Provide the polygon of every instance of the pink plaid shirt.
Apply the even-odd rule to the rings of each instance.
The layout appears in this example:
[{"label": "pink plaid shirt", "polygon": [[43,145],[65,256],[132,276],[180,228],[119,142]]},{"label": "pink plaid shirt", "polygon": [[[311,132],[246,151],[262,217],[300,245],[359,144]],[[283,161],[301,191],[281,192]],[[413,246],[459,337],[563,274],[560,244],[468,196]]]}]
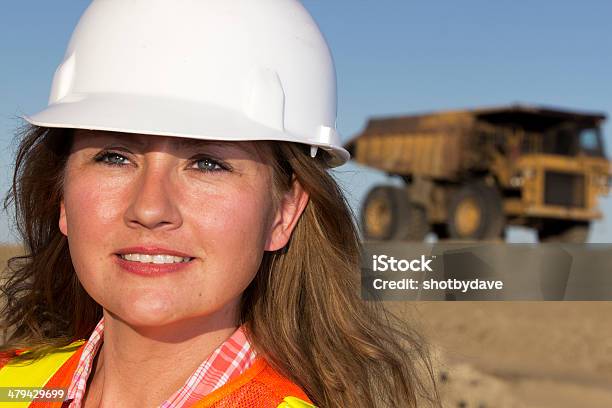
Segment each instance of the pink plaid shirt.
[{"label": "pink plaid shirt", "polygon": [[[240,327],[204,361],[187,380],[182,387],[160,405],[160,408],[186,408],[198,401],[208,394],[219,388],[230,380],[238,376],[251,366],[256,356],[255,352],[246,338],[243,327]],[[95,328],[86,344],[68,390],[63,407],[78,408],[82,406],[88,378],[92,368],[93,361],[103,341],[104,319],[101,319]]]}]

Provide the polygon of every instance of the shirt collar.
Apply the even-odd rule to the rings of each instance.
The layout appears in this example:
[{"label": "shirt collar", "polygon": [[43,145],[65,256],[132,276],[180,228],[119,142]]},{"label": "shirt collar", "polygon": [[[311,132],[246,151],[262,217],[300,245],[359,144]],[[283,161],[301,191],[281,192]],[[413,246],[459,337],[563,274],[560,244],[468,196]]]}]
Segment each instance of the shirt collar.
[{"label": "shirt collar", "polygon": [[[161,408],[176,408],[187,407],[222,386],[230,380],[238,376],[251,367],[256,356],[256,352],[246,338],[244,326],[240,326],[235,332],[207,357],[185,382],[183,386],[179,389],[160,405]],[[67,392],[64,406],[72,408],[80,408],[82,404],[94,360],[103,342],[104,328],[104,317],[97,324],[85,345],[80,359]]]}]

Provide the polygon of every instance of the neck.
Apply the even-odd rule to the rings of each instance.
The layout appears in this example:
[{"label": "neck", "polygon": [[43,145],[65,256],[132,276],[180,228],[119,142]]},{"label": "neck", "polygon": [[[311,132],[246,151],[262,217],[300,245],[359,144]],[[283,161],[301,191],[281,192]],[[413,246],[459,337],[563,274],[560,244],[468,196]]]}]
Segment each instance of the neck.
[{"label": "neck", "polygon": [[97,363],[90,376],[91,381],[86,398],[86,406],[108,407],[125,406],[153,407],[158,406],[180,388],[201,363],[237,329],[236,319],[211,319],[210,316],[193,318],[158,327],[134,327],[111,313],[104,311],[104,342],[98,353]]}]

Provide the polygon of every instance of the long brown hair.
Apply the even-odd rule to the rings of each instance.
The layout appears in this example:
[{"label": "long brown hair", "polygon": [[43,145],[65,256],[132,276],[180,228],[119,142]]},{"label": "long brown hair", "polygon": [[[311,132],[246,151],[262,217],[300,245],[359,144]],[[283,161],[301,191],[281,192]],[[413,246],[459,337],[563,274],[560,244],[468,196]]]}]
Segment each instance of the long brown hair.
[{"label": "long brown hair", "polygon": [[[263,142],[272,154],[274,194],[277,198],[297,180],[309,194],[309,201],[287,245],[281,250],[265,253],[259,272],[243,295],[240,318],[254,347],[278,370],[301,386],[317,406],[325,407],[415,407],[420,400],[439,405],[434,378],[425,341],[405,323],[383,309],[379,303],[362,301],[359,296],[360,244],[352,213],[338,185],[330,173],[323,151],[313,161],[303,146],[293,143]],[[4,200],[5,210],[14,202],[16,213],[16,226],[25,246],[26,255],[10,258],[1,287],[6,301],[2,311],[2,327],[11,333],[3,349],[29,348],[31,357],[40,356],[55,348],[89,336],[102,314],[102,309],[85,291],[78,280],[71,261],[67,240],[58,227],[59,208],[63,187],[63,175],[72,140],[72,130],[28,126],[23,133],[17,152],[12,186]]]}]

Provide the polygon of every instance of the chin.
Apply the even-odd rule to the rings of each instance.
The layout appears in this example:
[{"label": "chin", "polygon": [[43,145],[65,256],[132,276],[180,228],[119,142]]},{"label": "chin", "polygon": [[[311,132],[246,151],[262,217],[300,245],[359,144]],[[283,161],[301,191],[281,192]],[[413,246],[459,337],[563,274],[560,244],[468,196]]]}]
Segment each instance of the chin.
[{"label": "chin", "polygon": [[147,327],[162,326],[170,324],[177,320],[176,312],[178,307],[170,298],[156,294],[150,294],[142,293],[135,297],[131,297],[131,299],[124,298],[120,307],[121,312],[115,314],[132,327]]}]

